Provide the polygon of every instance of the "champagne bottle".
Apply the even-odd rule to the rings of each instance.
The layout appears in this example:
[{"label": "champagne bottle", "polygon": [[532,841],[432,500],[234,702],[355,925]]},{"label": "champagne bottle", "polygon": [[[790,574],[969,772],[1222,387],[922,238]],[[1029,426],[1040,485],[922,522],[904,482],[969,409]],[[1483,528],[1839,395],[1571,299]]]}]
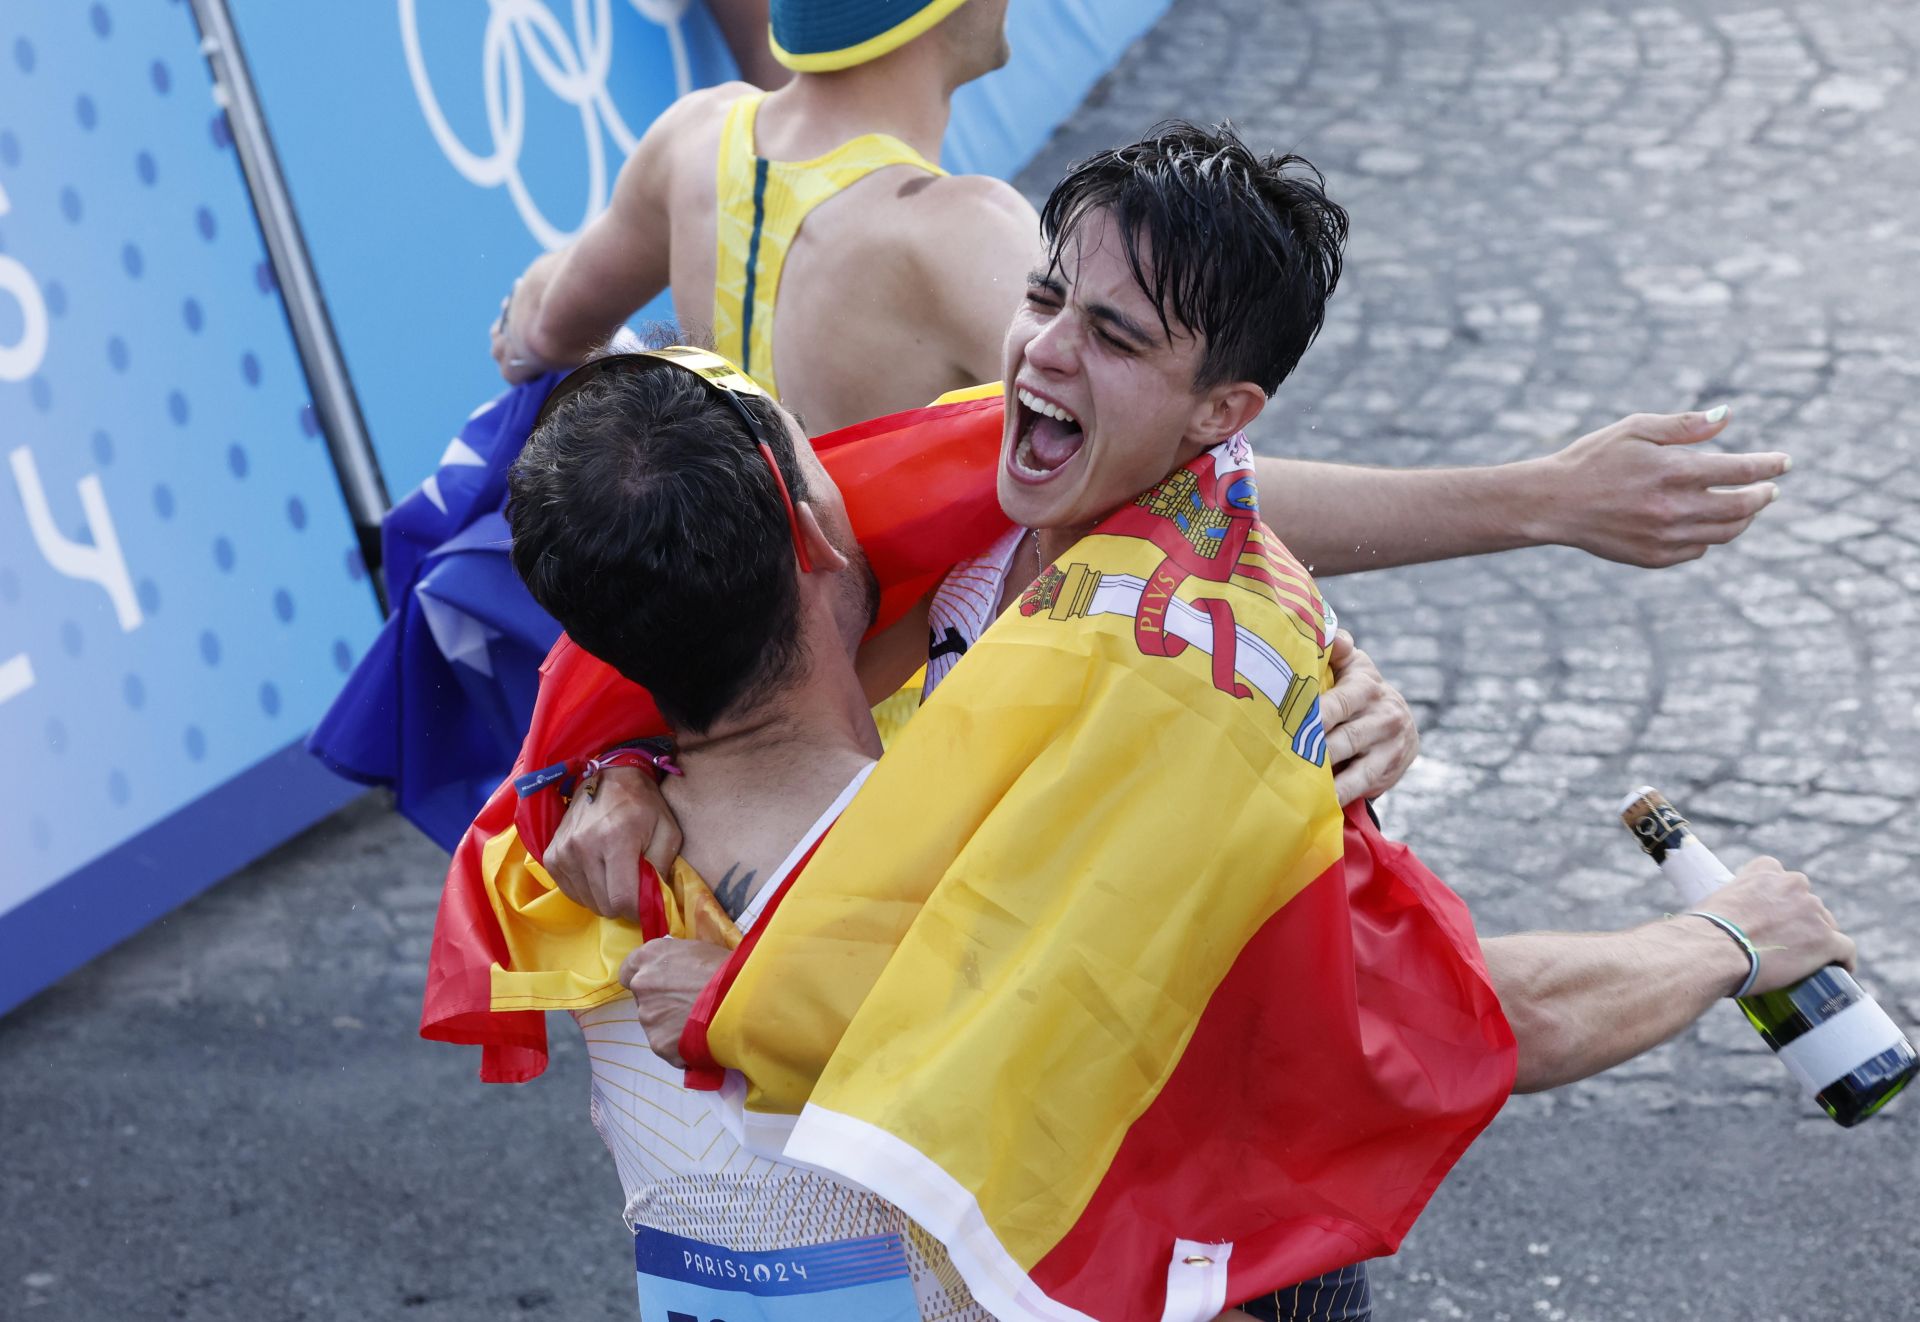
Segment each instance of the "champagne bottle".
[{"label": "champagne bottle", "polygon": [[[1851,1127],[1880,1109],[1920,1071],[1920,1056],[1902,1031],[1842,967],[1831,964],[1790,987],[1739,999],[1744,1015],[1807,1093],[1842,1127]],[[1623,801],[1620,816],[1641,847],[1673,882],[1686,906],[1710,908],[1710,895],[1733,877],[1658,790],[1643,785]]]}]

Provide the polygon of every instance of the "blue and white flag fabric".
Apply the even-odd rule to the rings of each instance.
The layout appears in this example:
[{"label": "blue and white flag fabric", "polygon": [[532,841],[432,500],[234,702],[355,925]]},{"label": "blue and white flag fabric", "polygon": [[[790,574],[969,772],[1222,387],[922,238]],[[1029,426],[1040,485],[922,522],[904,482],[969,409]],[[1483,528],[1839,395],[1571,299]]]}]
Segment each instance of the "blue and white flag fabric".
[{"label": "blue and white flag fabric", "polygon": [[382,527],[383,561],[393,613],[307,742],[310,751],[336,773],[364,784],[392,786],[401,814],[450,851],[511,767],[531,718],[541,662],[559,635],[560,626],[535,604],[509,563],[510,533],[504,517],[507,473],[524,444],[541,405],[561,374],[553,372],[508,390],[473,414],[446,448],[437,471],[390,511]]}]

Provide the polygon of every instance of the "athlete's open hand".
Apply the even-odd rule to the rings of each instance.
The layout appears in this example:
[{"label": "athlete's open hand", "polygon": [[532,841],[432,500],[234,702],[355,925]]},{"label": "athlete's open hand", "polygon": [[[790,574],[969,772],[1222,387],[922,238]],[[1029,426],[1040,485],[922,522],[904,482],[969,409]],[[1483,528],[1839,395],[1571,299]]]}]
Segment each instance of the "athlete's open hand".
[{"label": "athlete's open hand", "polygon": [[617,767],[606,770],[575,793],[542,860],[558,889],[579,905],[607,917],[634,919],[638,911],[639,862],[643,855],[661,877],[668,877],[681,848],[682,833],[651,772],[640,768]]},{"label": "athlete's open hand", "polygon": [[706,942],[665,937],[649,941],[628,955],[621,968],[619,978],[633,994],[637,1015],[653,1052],[673,1066],[684,1067],[679,1044],[695,1002],[715,973],[731,957],[729,950]]},{"label": "athlete's open hand", "polygon": [[1331,656],[1335,683],[1321,699],[1321,715],[1327,738],[1327,759],[1335,774],[1335,788],[1342,807],[1360,798],[1374,799],[1398,782],[1419,754],[1419,736],[1411,709],[1402,694],[1385,680],[1369,656],[1356,646],[1348,631],[1339,630],[1334,639]]},{"label": "athlete's open hand", "polygon": [[1730,454],[1696,448],[1723,431],[1731,419],[1723,409],[1670,415],[1635,414],[1581,438],[1540,463],[1545,477],[1532,502],[1533,540],[1577,547],[1605,559],[1653,569],[1695,559],[1740,535],[1779,493],[1773,481],[1791,468],[1789,455],[1773,452]]}]

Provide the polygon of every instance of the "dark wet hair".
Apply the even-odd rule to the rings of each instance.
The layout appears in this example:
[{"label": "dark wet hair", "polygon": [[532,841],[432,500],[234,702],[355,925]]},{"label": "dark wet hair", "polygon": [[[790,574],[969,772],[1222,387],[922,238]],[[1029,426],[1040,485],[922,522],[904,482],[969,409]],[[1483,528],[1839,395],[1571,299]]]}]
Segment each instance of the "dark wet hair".
[{"label": "dark wet hair", "polygon": [[[785,509],[772,475],[742,420],[719,394],[690,371],[664,363],[609,372],[573,391],[533,433],[510,472],[507,516],[513,529],[512,562],[534,597],[581,646],[648,690],[674,728],[700,734],[728,711],[778,687],[802,659],[796,555]],[[788,429],[769,399],[742,397],[766,438],[794,501],[809,496]]]},{"label": "dark wet hair", "polygon": [[1040,216],[1050,269],[1057,269],[1065,246],[1095,212],[1111,215],[1123,239],[1132,273],[1170,336],[1176,325],[1201,338],[1204,353],[1194,383],[1199,390],[1231,379],[1253,381],[1271,395],[1291,372],[1322,326],[1327,301],[1338,282],[1349,224],[1347,212],[1327,196],[1320,171],[1299,155],[1257,155],[1227,123],[1208,129],[1179,119],[1160,123],[1138,142],[1101,153],[1072,167],[1048,197]]}]

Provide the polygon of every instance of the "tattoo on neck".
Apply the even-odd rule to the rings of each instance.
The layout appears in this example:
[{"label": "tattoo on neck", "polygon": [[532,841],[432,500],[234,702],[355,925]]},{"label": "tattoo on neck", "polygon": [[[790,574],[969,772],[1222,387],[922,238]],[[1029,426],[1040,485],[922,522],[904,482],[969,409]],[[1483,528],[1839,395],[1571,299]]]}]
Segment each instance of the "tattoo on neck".
[{"label": "tattoo on neck", "polygon": [[739,864],[733,864],[712,890],[715,897],[730,916],[738,920],[752,895],[757,869],[742,869]]}]

